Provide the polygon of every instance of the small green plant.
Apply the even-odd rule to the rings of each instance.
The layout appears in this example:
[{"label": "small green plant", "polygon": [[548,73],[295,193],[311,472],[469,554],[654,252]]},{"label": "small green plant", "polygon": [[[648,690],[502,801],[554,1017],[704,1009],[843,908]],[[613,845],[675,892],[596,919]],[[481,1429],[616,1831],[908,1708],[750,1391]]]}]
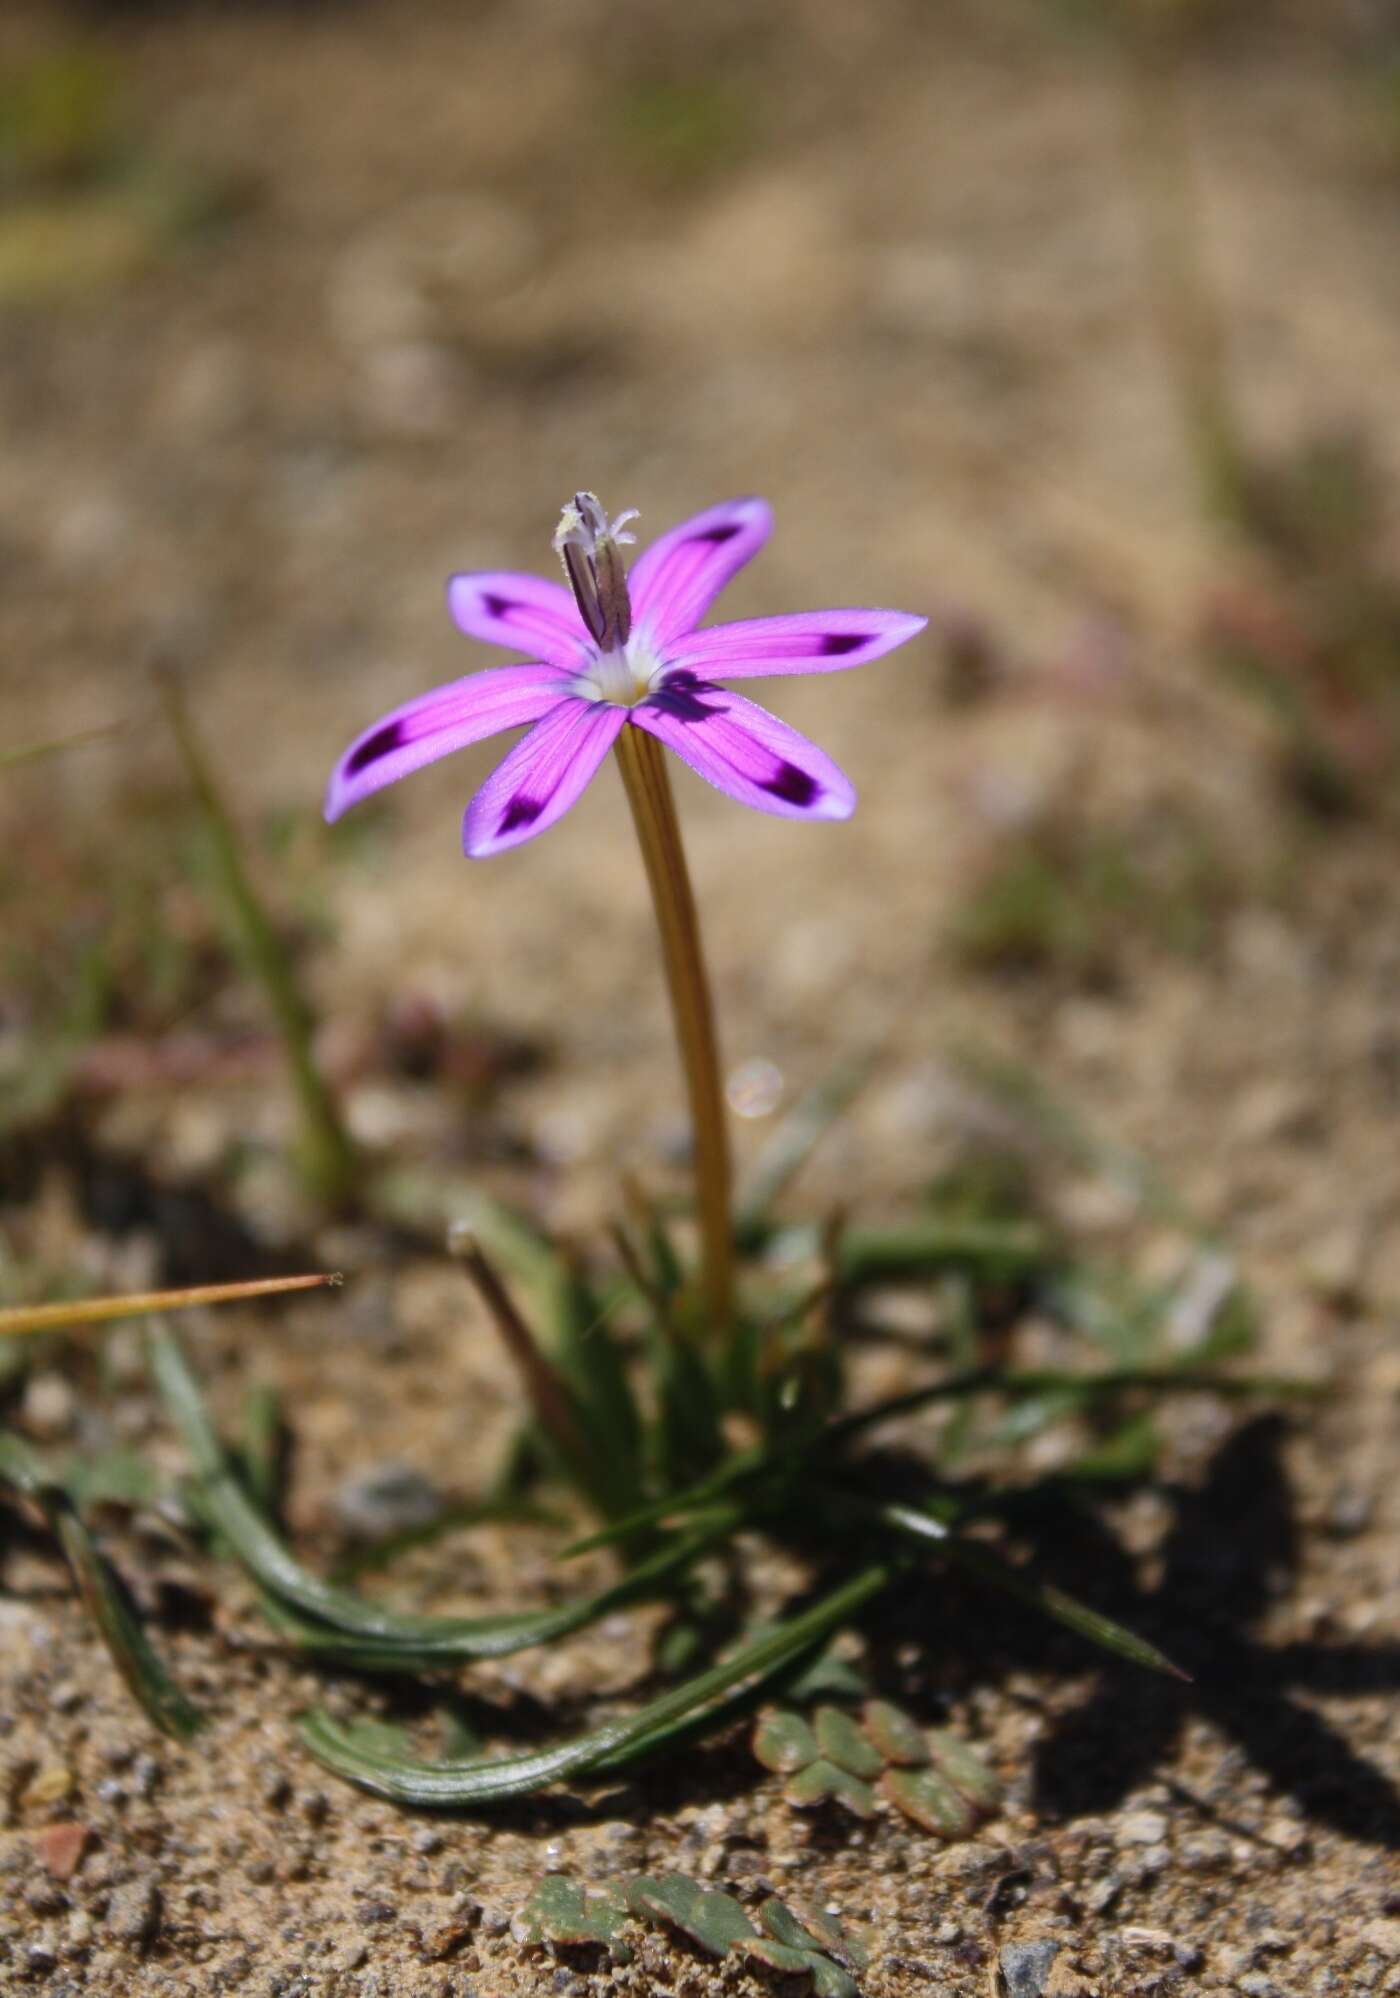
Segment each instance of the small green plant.
[{"label": "small green plant", "polygon": [[634,164],[645,170],[648,180],[679,189],[698,183],[745,155],[752,143],[751,109],[743,95],[728,77],[691,77],[637,81],[626,87],[610,113],[610,126]]},{"label": "small green plant", "polygon": [[189,714],[181,688],[172,674],[161,674],[157,684],[166,717],[208,839],[216,883],[252,973],[263,992],[280,1037],[301,1116],[300,1160],[303,1173],[313,1192],[333,1206],[346,1205],[358,1171],[356,1152],[314,1051],[314,1017],[302,991],[287,950],[253,880],[240,834]]},{"label": "small green plant", "polygon": [[854,1975],[872,1960],[868,1942],[827,1913],[800,1906],[800,1913],[774,1896],[763,1900],[753,1921],[737,1898],[723,1889],[707,1888],[683,1874],[673,1872],[587,1889],[563,1875],[545,1876],[512,1928],[516,1940],[528,1946],[601,1947],[620,1965],[632,1961],[633,1950],[623,1936],[629,1921],[678,1934],[709,1957],[751,1961],[808,1982],[819,1998],[859,1998]]},{"label": "small green plant", "polygon": [[1087,826],[1067,812],[1050,816],[1039,828],[996,844],[982,874],[952,919],[952,942],[962,961],[980,973],[1049,975],[1079,985],[1110,986],[1121,975],[1126,948],[1134,943],[1192,957],[1204,951],[1236,886],[1231,870],[1203,830],[1178,811],[1161,811],[1112,830]]},{"label": "small green plant", "polygon": [[125,136],[121,76],[112,62],[89,47],[74,45],[47,53],[13,69],[0,83],[0,187],[12,192],[90,183],[113,171],[120,159]]},{"label": "small green plant", "polygon": [[1319,818],[1366,814],[1391,819],[1400,798],[1400,583],[1386,535],[1387,501],[1384,478],[1363,438],[1341,433],[1307,439],[1295,452],[1254,464],[1248,497],[1253,570],[1216,591],[1205,609],[1203,640],[1208,658],[1264,707],[1275,725],[1278,768],[1290,795]]},{"label": "small green plant", "polygon": [[785,1778],[784,1796],[795,1808],[808,1809],[831,1801],[862,1819],[876,1816],[878,1795],[927,1831],[948,1839],[966,1837],[981,1816],[995,1809],[1000,1797],[1000,1784],[972,1750],[945,1731],[921,1731],[908,1715],[888,1701],[868,1700],[859,1721],[830,1703],[818,1706],[810,1722],[793,1709],[773,1708],[760,1717],[753,1738],[753,1753],[764,1767]]},{"label": "small green plant", "polygon": [[[1140,1478],[1156,1455],[1149,1413],[1161,1396],[1278,1393],[1279,1384],[1224,1377],[1216,1308],[1183,1337],[1170,1292],[1093,1268],[1039,1214],[1019,1173],[942,1182],[904,1221],[788,1223],[778,1203],[867,1064],[856,1061],[800,1105],[744,1187],[734,1190],[714,1012],[665,746],[751,809],[818,824],[850,816],[855,788],[820,748],[716,679],[837,671],[871,662],[919,635],[922,616],[860,607],[700,627],[705,608],[770,530],[762,500],[727,501],[669,530],[626,571],[627,526],[582,492],[564,510],[555,542],[570,587],[502,573],[453,577],[448,600],[462,630],[537,657],[434,690],[368,725],[336,764],[325,805],[331,819],[433,760],[506,728],[533,724],[467,806],[463,846],[476,859],[517,847],[560,820],[614,749],[649,881],[694,1133],[694,1239],[637,1187],[607,1243],[563,1245],[475,1189],[454,1195],[453,1247],[519,1378],[525,1422],[491,1497],[510,1502],[538,1478],[566,1488],[592,1528],[563,1552],[609,1549],[613,1578],[566,1601],[469,1617],[403,1611],[303,1563],[280,1524],[278,1412],[258,1402],[234,1446],[219,1434],[176,1332],[161,1318],[149,1335],[151,1373],[189,1464],[182,1497],[213,1558],[238,1562],[274,1635],[294,1659],[398,1682],[552,1643],[642,1601],[666,1601],[676,1620],[643,1698],[565,1740],[503,1756],[453,1726],[435,1756],[416,1753],[410,1735],[313,1709],[299,1718],[301,1742],[320,1763],[370,1792],[409,1806],[475,1810],[564,1782],[593,1781],[716,1732],[776,1700],[756,1739],[798,1807],[876,1812],[877,1798],[936,1835],[961,1838],[996,1801],[996,1783],[966,1746],[876,1702],[855,1719],[839,1702],[838,1673],[811,1674],[832,1640],[917,1576],[921,1593],[950,1578],[1014,1600],[1139,1668],[1176,1674],[1163,1650],[1042,1577],[1018,1543],[1040,1500]],[[309,1019],[179,695],[167,689],[170,717],[245,947],[276,1012],[328,1191],[353,1192],[370,1222],[381,1190],[353,1176],[331,1102],[311,1059]],[[678,1926],[716,1954],[737,1952],[808,1977],[822,1998],[854,1989],[830,1932],[769,1902],[755,1927],[735,1900],[668,1875],[629,1890],[628,1908]],[[891,1285],[923,1289],[940,1309],[907,1391],[852,1408],[845,1379],[845,1330]],[[815,1584],[735,1639],[748,1549],[758,1537]],[[38,1501],[72,1555],[79,1498],[13,1450],[0,1475],[27,1505]],[[612,1941],[613,1905],[555,1887],[531,1919]],[[892,1482],[880,1436],[924,1411],[942,1411],[912,1480]],[[144,1640],[92,1595],[94,1614],[126,1670]],[[1022,1453],[1054,1425],[1066,1436],[1052,1475]],[[172,1703],[146,1658],[138,1677],[150,1712]],[[1052,1364],[1017,1365],[1021,1327],[1030,1328]],[[711,1566],[727,1577],[725,1602],[705,1582]],[[429,1203],[409,1201],[421,1234]]]}]

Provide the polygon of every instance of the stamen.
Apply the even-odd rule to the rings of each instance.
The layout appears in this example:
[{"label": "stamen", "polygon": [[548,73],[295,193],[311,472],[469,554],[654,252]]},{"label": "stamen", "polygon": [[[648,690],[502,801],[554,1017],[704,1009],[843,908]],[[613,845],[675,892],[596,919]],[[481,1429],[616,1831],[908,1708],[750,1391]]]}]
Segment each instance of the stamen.
[{"label": "stamen", "polygon": [[631,632],[631,606],[621,548],[636,540],[625,525],[637,517],[637,509],[627,509],[611,522],[594,493],[580,491],[562,510],[553,545],[560,558],[585,626],[601,651],[624,647]]}]

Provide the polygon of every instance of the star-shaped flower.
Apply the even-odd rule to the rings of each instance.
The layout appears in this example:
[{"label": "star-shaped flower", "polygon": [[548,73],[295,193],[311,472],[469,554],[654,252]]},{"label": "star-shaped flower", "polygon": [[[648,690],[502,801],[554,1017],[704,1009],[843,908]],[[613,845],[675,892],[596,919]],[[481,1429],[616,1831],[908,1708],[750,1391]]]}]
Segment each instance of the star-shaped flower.
[{"label": "star-shaped flower", "polygon": [[571,589],[524,573],[474,573],[454,575],[447,588],[450,613],[464,634],[532,655],[529,662],[474,673],[393,710],[355,740],[334,771],[324,810],[332,821],[361,799],[448,753],[523,723],[532,725],[472,799],[464,821],[464,851],[474,858],[495,854],[544,832],[577,801],[624,727],[637,727],[657,738],[721,791],[756,809],[794,818],[843,820],[855,809],[854,787],[821,750],[778,718],[717,681],[845,669],[872,661],[917,634],[925,618],[869,608],[806,612],[696,628],[720,591],[763,545],[771,529],[771,510],[757,497],[724,502],[679,525],[646,549],[628,574],[622,562],[625,514],[610,522],[593,495],[584,493],[565,509],[556,539]]}]

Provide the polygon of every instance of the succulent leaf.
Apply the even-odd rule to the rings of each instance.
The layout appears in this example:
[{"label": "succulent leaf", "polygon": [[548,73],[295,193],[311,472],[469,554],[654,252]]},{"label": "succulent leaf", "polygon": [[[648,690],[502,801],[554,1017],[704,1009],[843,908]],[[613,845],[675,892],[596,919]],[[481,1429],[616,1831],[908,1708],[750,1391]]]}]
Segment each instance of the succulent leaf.
[{"label": "succulent leaf", "polygon": [[905,1815],[931,1833],[950,1839],[965,1838],[975,1821],[974,1809],[933,1769],[890,1769],[880,1783],[883,1794]]},{"label": "succulent leaf", "polygon": [[884,1758],[851,1716],[834,1706],[824,1705],[818,1709],[815,1718],[816,1739],[821,1755],[858,1778],[869,1781],[879,1776],[884,1768]]},{"label": "succulent leaf", "polygon": [[788,1710],[773,1709],[761,1716],[755,1728],[752,1745],[754,1756],[764,1767],[777,1774],[787,1775],[799,1771],[818,1759],[820,1753],[816,1736],[802,1716]]},{"label": "succulent leaf", "polygon": [[1001,1786],[995,1775],[977,1755],[960,1739],[943,1731],[933,1731],[928,1737],[928,1748],[938,1769],[969,1802],[982,1811],[993,1811],[1001,1801]]},{"label": "succulent leaf", "polygon": [[839,1803],[854,1815],[866,1819],[876,1816],[875,1794],[869,1784],[833,1762],[820,1758],[790,1777],[784,1787],[785,1799],[797,1809],[810,1809],[830,1801]]},{"label": "succulent leaf", "polygon": [[866,1703],[862,1716],[864,1730],[886,1763],[902,1766],[919,1767],[927,1765],[930,1759],[929,1745],[923,1732],[905,1712],[887,1701],[872,1700]]}]

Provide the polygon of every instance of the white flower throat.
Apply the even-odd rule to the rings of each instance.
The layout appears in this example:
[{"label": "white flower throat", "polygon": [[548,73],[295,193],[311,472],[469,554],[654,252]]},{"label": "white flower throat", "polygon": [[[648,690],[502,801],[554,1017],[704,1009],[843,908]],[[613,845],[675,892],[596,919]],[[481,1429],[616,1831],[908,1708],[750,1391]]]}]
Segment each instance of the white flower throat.
[{"label": "white flower throat", "polygon": [[642,633],[634,632],[624,645],[596,655],[573,683],[573,691],[582,699],[627,707],[635,706],[655,690],[663,665]]}]

